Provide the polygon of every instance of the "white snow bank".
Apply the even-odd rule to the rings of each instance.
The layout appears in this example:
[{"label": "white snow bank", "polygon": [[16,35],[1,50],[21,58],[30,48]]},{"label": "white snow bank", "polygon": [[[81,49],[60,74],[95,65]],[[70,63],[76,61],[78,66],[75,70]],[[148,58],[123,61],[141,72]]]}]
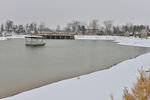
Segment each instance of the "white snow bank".
[{"label": "white snow bank", "polygon": [[13,36],[8,36],[7,39],[23,39],[28,35],[11,35]]},{"label": "white snow bank", "polygon": [[0,40],[7,40],[7,38],[5,37],[0,37]]},{"label": "white snow bank", "polygon": [[129,37],[117,36],[98,36],[90,35],[92,36],[88,35],[77,35],[76,34],[75,39],[88,40],[114,40],[114,41],[119,43],[117,44],[124,45],[136,46],[145,47],[150,47],[150,38],[146,39],[142,39],[133,37]]},{"label": "white snow bank", "polygon": [[[150,66],[150,53],[148,53],[133,59],[125,61],[109,69],[97,72],[87,75],[81,76],[79,80],[79,78],[74,78],[62,81],[55,83],[36,89],[26,92],[17,95],[12,97],[1,99],[2,100],[110,100],[110,95],[113,94],[115,100],[121,100],[124,88],[127,87],[130,89],[132,86],[132,84],[136,82],[136,77],[139,76],[138,71],[142,66],[144,70],[149,70]],[[99,40],[113,40],[123,45],[132,45],[137,46],[150,47],[150,39],[142,39],[131,37],[128,38],[116,36],[75,36],[76,39],[80,39]]]},{"label": "white snow bank", "polygon": [[143,67],[143,69],[148,70],[150,67],[150,53],[148,53],[133,59],[125,61],[109,69],[97,72],[87,75],[81,76],[79,80],[79,78],[74,78],[62,81],[52,84],[33,90],[26,92],[20,94],[15,96],[3,99],[0,100],[111,100],[110,97],[111,94],[113,94],[115,100],[122,100],[123,89],[126,87],[127,87],[131,88],[133,83],[137,81],[136,80],[137,76],[139,76],[138,70],[142,68],[140,67]]},{"label": "white snow bank", "polygon": [[1,40],[14,39],[23,39],[27,36],[29,35],[11,35],[13,36],[1,37],[0,36],[0,40]]}]

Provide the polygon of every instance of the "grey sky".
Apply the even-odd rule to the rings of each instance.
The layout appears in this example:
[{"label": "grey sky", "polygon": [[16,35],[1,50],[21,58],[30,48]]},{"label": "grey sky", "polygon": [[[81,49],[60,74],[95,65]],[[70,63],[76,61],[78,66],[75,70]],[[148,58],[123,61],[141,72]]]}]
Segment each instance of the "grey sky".
[{"label": "grey sky", "polygon": [[128,22],[132,22],[134,24],[150,24],[150,0],[0,0],[0,23],[4,23],[7,19],[13,20],[18,24],[24,24],[33,21],[39,22],[43,22],[50,26],[51,27],[56,26],[59,24],[64,26],[66,23],[74,20],[78,20],[84,22],[88,22],[92,20],[93,19],[98,19],[100,24],[101,23],[105,20],[114,20],[115,24],[124,24]]}]

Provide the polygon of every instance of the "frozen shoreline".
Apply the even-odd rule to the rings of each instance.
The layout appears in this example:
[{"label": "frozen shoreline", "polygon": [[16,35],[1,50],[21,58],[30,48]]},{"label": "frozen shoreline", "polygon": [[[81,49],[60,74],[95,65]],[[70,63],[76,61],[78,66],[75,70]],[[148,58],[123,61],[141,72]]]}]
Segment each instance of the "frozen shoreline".
[{"label": "frozen shoreline", "polygon": [[88,35],[77,35],[76,34],[75,39],[80,40],[113,40],[119,44],[122,45],[136,46],[143,47],[150,47],[150,38],[146,39],[142,39],[134,37],[130,37],[116,36],[98,36],[90,35],[92,36]]},{"label": "frozen shoreline", "polygon": [[[144,47],[150,47],[150,38],[146,39],[142,39],[133,37],[129,37],[117,36],[104,36],[90,35],[75,35],[75,39],[78,40],[112,40],[116,42],[121,45],[135,46]],[[0,37],[0,40],[15,39],[22,39],[26,38],[24,37],[29,35],[27,35],[15,35],[11,36],[5,37]]]},{"label": "frozen shoreline", "polygon": [[[147,53],[133,59],[127,60],[120,63],[108,69],[92,73],[93,74],[84,75],[77,78],[74,78],[65,80],[55,83],[36,89],[19,94],[15,96],[2,99],[0,100],[47,100],[51,99],[56,100],[97,100],[101,99],[106,100],[111,100],[110,95],[113,95],[115,100],[117,100],[115,99],[121,100],[124,88],[127,87],[130,89],[136,81],[137,76],[139,76],[138,71],[142,68],[146,70],[150,70],[150,53]],[[98,37],[93,36],[91,37],[86,37],[86,39],[91,40],[114,40],[120,44],[123,45],[139,46],[146,47],[150,47],[150,39],[142,39],[130,37],[131,38],[106,36]],[[78,38],[78,39],[82,39],[84,38],[79,37]]]},{"label": "frozen shoreline", "polygon": [[137,76],[139,76],[138,70],[142,69],[141,68],[141,67],[146,70],[149,70],[150,66],[150,60],[149,62],[150,57],[150,53],[147,54],[145,54],[133,59],[124,61],[119,64],[115,65],[115,66],[105,70],[97,72],[92,73],[92,74],[80,76],[80,78],[74,78],[65,80],[55,83],[45,86],[44,86],[40,88],[25,92],[15,96],[2,99],[0,100],[47,100],[51,99],[56,100],[100,100],[98,99],[106,100],[110,100],[110,95],[113,94],[115,100],[116,99],[121,100],[124,88],[128,86],[129,90],[136,81]]},{"label": "frozen shoreline", "polygon": [[5,37],[0,37],[0,40],[7,40],[7,38]]},{"label": "frozen shoreline", "polygon": [[23,39],[27,36],[29,35],[13,35],[13,36],[1,37],[0,36],[0,40],[4,40],[15,39]]}]

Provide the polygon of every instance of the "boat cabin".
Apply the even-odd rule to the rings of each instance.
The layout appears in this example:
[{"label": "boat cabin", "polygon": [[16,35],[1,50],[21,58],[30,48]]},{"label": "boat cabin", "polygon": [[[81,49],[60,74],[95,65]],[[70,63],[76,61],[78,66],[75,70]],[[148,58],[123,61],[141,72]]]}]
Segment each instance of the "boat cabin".
[{"label": "boat cabin", "polygon": [[25,39],[25,45],[28,46],[33,46],[31,47],[40,46],[45,46],[46,43],[43,41],[44,37],[40,36],[26,36]]}]

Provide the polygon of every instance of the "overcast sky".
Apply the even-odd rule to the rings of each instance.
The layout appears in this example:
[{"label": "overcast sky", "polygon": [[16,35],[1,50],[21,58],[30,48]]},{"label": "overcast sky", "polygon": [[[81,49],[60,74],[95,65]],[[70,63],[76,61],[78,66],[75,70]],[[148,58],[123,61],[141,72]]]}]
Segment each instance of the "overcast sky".
[{"label": "overcast sky", "polygon": [[150,0],[0,0],[0,23],[3,23],[8,19],[15,21],[16,24],[23,24],[34,21],[40,23],[40,22],[44,22],[45,23],[51,27],[57,26],[59,24],[63,26],[67,23],[74,20],[78,20],[84,22],[88,22],[92,20],[93,19],[98,19],[100,24],[101,23],[105,20],[114,20],[115,25],[116,24],[124,24],[128,22],[132,22],[134,24],[149,24],[150,26]]}]

